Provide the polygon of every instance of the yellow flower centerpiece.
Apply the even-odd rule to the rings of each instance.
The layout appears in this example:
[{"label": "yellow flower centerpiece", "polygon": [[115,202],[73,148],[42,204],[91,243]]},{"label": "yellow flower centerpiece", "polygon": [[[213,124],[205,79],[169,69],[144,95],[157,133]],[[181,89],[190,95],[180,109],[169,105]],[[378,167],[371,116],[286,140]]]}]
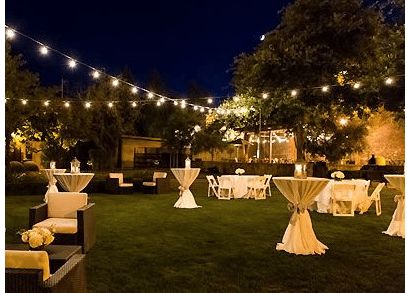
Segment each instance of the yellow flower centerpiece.
[{"label": "yellow flower centerpiece", "polygon": [[241,168],[239,168],[235,170],[235,174],[240,175],[244,174],[245,172],[245,170]]},{"label": "yellow flower centerpiece", "polygon": [[30,230],[21,230],[17,233],[21,235],[21,239],[24,243],[28,243],[30,247],[30,249],[39,250],[43,249],[46,246],[53,242],[54,238],[54,231],[52,231],[46,228],[34,228]]}]

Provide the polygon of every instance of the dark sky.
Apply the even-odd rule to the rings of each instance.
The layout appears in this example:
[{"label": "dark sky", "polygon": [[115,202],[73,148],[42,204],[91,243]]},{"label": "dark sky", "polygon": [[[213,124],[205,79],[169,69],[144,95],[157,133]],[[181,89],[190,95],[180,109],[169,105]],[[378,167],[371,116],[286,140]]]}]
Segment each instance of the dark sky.
[{"label": "dark sky", "polygon": [[[195,81],[216,96],[225,96],[233,94],[233,89],[230,85],[231,74],[230,70],[234,57],[243,52],[250,52],[259,41],[260,35],[273,29],[280,21],[279,10],[291,1],[287,0],[229,1],[215,0],[191,1],[121,1],[88,1],[84,0],[58,1],[53,0],[31,1],[6,0],[6,24],[77,58],[96,67],[103,67],[114,76],[127,66],[132,72],[140,86],[144,86],[151,70],[158,70],[170,89],[178,93],[185,93],[187,86],[191,81]],[[30,68],[40,73],[41,78],[45,84],[59,84],[62,77],[77,83],[83,81],[84,87],[89,79],[86,71],[77,70],[70,72],[66,68],[64,60],[54,54],[45,58],[38,55],[35,46],[20,37],[13,42],[14,51],[24,54]]]}]

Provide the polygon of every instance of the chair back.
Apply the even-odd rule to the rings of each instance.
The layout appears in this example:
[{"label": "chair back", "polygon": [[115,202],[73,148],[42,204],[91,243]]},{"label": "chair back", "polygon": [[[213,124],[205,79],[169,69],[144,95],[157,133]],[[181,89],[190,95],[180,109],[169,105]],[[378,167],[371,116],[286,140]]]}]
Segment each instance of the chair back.
[{"label": "chair back", "polygon": [[154,172],[153,175],[153,181],[156,181],[156,179],[161,178],[165,178],[167,177],[167,173],[165,172]]},{"label": "chair back", "polygon": [[355,185],[351,183],[338,183],[334,182],[332,185],[332,198],[334,198],[337,200],[352,200],[355,190]]},{"label": "chair back", "polygon": [[5,250],[5,267],[11,269],[35,269],[42,270],[43,282],[50,277],[49,259],[47,251],[35,251],[13,250]]},{"label": "chair back", "polygon": [[119,185],[123,183],[123,173],[109,173],[109,178],[115,178],[119,179]]},{"label": "chair back", "polygon": [[270,185],[270,180],[271,182],[272,175],[268,175],[266,174],[264,175],[265,179],[264,185],[267,187]]},{"label": "chair back", "polygon": [[206,177],[208,181],[210,186],[213,187],[217,187],[218,185],[218,184],[214,176],[212,175],[207,175]]},{"label": "chair back", "polygon": [[82,207],[87,205],[87,197],[88,199],[87,193],[69,192],[60,192],[56,193],[48,193],[48,201],[47,205],[48,211],[48,218],[77,218],[77,210]]},{"label": "chair back", "polygon": [[380,193],[383,188],[385,185],[385,183],[379,183],[376,187],[374,191],[372,192],[371,197],[370,195],[371,200],[376,200],[380,199]]}]

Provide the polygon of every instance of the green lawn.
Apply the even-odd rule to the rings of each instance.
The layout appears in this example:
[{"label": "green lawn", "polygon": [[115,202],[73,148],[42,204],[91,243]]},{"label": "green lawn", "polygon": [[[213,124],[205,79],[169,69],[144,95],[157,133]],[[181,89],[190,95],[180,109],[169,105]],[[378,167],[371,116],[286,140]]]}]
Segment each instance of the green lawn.
[{"label": "green lawn", "polygon": [[[141,194],[125,195],[90,194],[90,200],[96,203],[97,228],[97,243],[87,256],[87,267],[88,287],[91,292],[297,292],[404,292],[404,240],[398,237],[390,237],[380,232],[386,230],[395,207],[393,200],[396,191],[385,188],[382,192],[383,215],[377,217],[372,206],[367,214],[350,217],[334,217],[328,214],[311,213],[314,230],[318,239],[330,248],[323,256],[297,256],[275,250],[275,246],[282,238],[290,217],[285,198],[273,187],[272,197],[262,201],[242,200],[223,201],[206,197],[207,185],[204,180],[199,180],[192,187],[197,203],[204,208],[189,210],[172,208],[178,196],[176,192],[163,195],[145,195]],[[5,198],[6,243],[20,242],[15,232],[28,225],[28,208],[41,202],[42,196],[9,196]]]}]

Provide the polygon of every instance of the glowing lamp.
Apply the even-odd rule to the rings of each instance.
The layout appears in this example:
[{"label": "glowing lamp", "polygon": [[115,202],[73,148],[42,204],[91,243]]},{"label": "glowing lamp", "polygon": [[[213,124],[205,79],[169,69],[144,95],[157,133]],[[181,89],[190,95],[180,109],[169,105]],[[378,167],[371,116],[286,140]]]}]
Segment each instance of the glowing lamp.
[{"label": "glowing lamp", "polygon": [[75,174],[80,173],[80,162],[76,157],[70,162],[71,168],[71,173]]},{"label": "glowing lamp", "polygon": [[322,92],[328,92],[329,88],[328,86],[323,86],[322,88]]},{"label": "glowing lamp", "polygon": [[68,66],[71,68],[75,68],[77,64],[75,60],[71,59],[68,61]]},{"label": "glowing lamp", "polygon": [[134,95],[135,94],[138,92],[138,88],[136,87],[132,87],[131,91]]},{"label": "glowing lamp", "polygon": [[12,29],[8,28],[6,31],[6,38],[10,40],[14,39],[15,37],[15,31]]},{"label": "glowing lamp", "polygon": [[45,55],[49,54],[48,53],[48,48],[46,46],[42,45],[39,49],[40,54]]},{"label": "glowing lamp", "polygon": [[296,162],[294,168],[295,166],[294,173],[294,178],[301,179],[306,179],[307,177],[306,162]]}]

